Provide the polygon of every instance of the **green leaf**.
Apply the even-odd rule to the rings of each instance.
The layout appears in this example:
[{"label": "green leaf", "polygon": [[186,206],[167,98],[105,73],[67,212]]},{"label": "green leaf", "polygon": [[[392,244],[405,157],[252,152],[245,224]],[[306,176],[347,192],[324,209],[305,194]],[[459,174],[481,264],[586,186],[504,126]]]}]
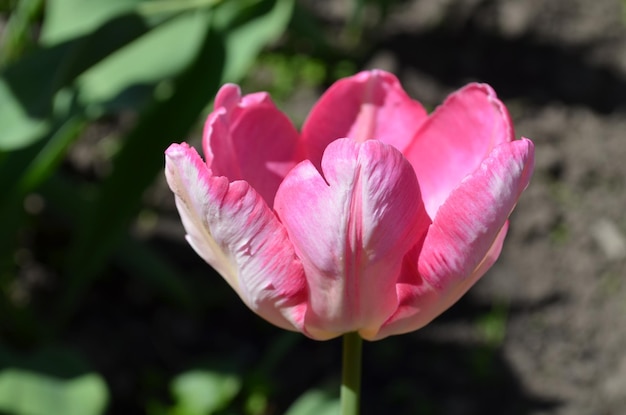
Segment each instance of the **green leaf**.
[{"label": "green leaf", "polygon": [[[288,23],[294,0],[262,0],[253,7],[240,10],[234,14],[222,32],[207,30],[196,59],[189,68],[173,85],[173,94],[167,98],[157,102],[140,119],[136,126],[128,135],[114,161],[112,174],[106,179],[92,208],[85,214],[85,222],[78,227],[79,233],[74,241],[70,256],[71,262],[68,269],[71,279],[68,286],[69,290],[62,306],[61,319],[68,316],[83,290],[97,274],[121,240],[128,225],[140,206],[140,196],[163,168],[163,152],[172,141],[182,141],[205,107],[213,97],[222,79],[243,75],[247,66],[241,62],[252,62],[262,45],[279,35]],[[224,37],[227,37],[229,59],[238,54],[237,64],[231,63],[230,75],[224,75]],[[236,7],[235,2],[224,2],[231,7]],[[226,9],[214,10],[218,15]]]},{"label": "green leaf", "polygon": [[[99,272],[119,243],[131,220],[141,205],[140,196],[163,168],[163,152],[172,141],[181,141],[197,121],[202,111],[213,97],[222,79],[243,75],[248,65],[243,63],[253,61],[262,46],[279,35],[287,25],[294,0],[263,0],[255,3],[255,7],[242,9],[240,3],[224,2],[229,7],[236,7],[235,12],[227,22],[227,26],[218,31],[213,27],[208,31],[208,21],[204,26],[206,32],[194,61],[178,80],[174,81],[171,95],[157,102],[142,115],[134,129],[123,140],[124,145],[114,159],[112,173],[103,184],[92,209],[88,210],[76,236],[70,254],[68,291],[62,302],[60,316],[62,321],[70,314],[82,291]],[[231,71],[228,76],[224,75],[225,55],[238,57],[235,64],[231,63]],[[198,16],[211,16],[218,20],[218,16],[205,11]],[[225,41],[230,49],[226,53],[224,47]],[[223,13],[222,9],[215,14]]]},{"label": "green leaf", "polygon": [[[205,13],[184,13],[162,24],[135,41],[120,49],[82,75],[78,81],[81,90],[79,99],[86,104],[113,102],[113,107],[135,108],[148,98],[152,98],[152,87],[158,82],[175,76],[188,66],[197,54],[202,42],[207,22]],[[146,87],[143,94],[127,94],[132,87]]]},{"label": "green leaf", "polygon": [[213,97],[218,87],[223,65],[223,41],[221,37],[207,26],[197,58],[175,83],[173,94],[168,98],[155,104],[141,117],[133,130],[125,137],[124,144],[115,158],[112,173],[103,184],[93,206],[85,214],[84,222],[80,226],[71,251],[68,271],[71,276],[67,293],[62,305],[61,320],[66,316],[86,285],[97,274],[108,257],[116,247],[132,218],[136,214],[141,203],[140,197],[164,166],[164,149],[174,140],[182,139],[196,122],[202,110]]},{"label": "green leaf", "polygon": [[0,252],[11,252],[14,247],[18,230],[23,225],[22,216],[23,209],[22,204],[24,197],[48,179],[54,172],[63,159],[68,147],[73,143],[85,126],[85,120],[81,117],[75,116],[58,126],[52,135],[36,144],[22,149],[3,154],[4,157],[0,163],[0,188],[4,189],[0,197],[0,216],[3,220],[3,224],[0,228]]},{"label": "green leaf", "polygon": [[[227,30],[226,39],[226,48],[227,52],[223,82],[237,82],[243,77],[252,65],[259,52],[270,43],[276,41],[284,32],[290,21],[294,7],[295,0],[262,0],[254,3],[246,9],[240,10],[235,19],[228,19],[232,13],[235,2],[226,2],[222,8],[218,8],[216,21],[223,16],[222,29]],[[242,22],[239,16],[255,16]]]},{"label": "green leaf", "polygon": [[103,380],[96,374],[86,374],[76,378],[67,380],[18,369],[8,369],[0,372],[0,409],[7,411],[15,415],[48,415],[53,414],[76,415],[97,415],[103,413],[106,402],[106,392]]},{"label": "green leaf", "polygon": [[139,13],[145,16],[157,16],[180,12],[211,7],[224,0],[153,0],[147,1],[139,5],[137,9]]},{"label": "green leaf", "polygon": [[41,39],[42,44],[51,45],[88,34],[116,16],[132,12],[142,0],[56,0],[47,2],[45,20],[42,28]]},{"label": "green leaf", "polygon": [[0,78],[0,109],[0,124],[2,132],[0,135],[0,150],[11,150],[25,146],[44,136],[49,129],[49,120],[31,117],[16,97],[12,93],[9,87],[4,79]]},{"label": "green leaf", "polygon": [[209,415],[226,407],[237,395],[241,389],[242,383],[240,378],[235,374],[216,371],[198,369],[186,372],[176,377],[172,384],[172,392],[176,399],[177,403],[174,413],[178,415]]},{"label": "green leaf", "polygon": [[16,4],[3,28],[3,46],[0,50],[0,67],[10,62],[15,60],[26,50],[34,44],[34,37],[32,28],[34,24],[36,25],[43,6],[43,0],[21,0]]},{"label": "green leaf", "polygon": [[0,371],[0,410],[15,415],[48,415],[52,414],[75,415],[98,415],[103,413],[108,400],[108,392],[105,382],[98,374],[88,371],[84,362],[75,355],[65,349],[49,349],[30,356],[22,357],[11,354],[5,350],[1,351],[0,359],[2,363]]},{"label": "green leaf", "polygon": [[[0,122],[3,132],[0,136],[0,150],[12,150],[26,146],[44,137],[49,131],[54,100],[58,91],[72,83],[76,77],[122,46],[144,34],[149,28],[137,15],[125,15],[111,20],[89,35],[49,47],[37,50],[5,69],[0,75]],[[46,74],[42,77],[42,68],[46,68]]]},{"label": "green leaf", "polygon": [[[69,41],[49,47],[37,50],[6,69],[2,74],[13,94],[21,103],[31,116],[43,116],[47,115],[52,104],[52,97],[62,88],[67,86],[86,70],[98,63],[121,47],[136,39],[148,31],[148,27],[143,20],[136,15],[131,14],[118,17],[109,21],[93,32],[83,37],[75,38]],[[43,67],[47,69],[46,76],[41,76]]]},{"label": "green leaf", "polygon": [[315,389],[308,391],[297,399],[290,407],[284,415],[336,415],[340,413],[340,404],[339,399],[335,397],[331,394],[321,390]]},{"label": "green leaf", "polygon": [[29,164],[27,169],[18,182],[17,192],[18,191],[17,197],[22,197],[32,191],[51,175],[62,161],[69,147],[79,136],[86,126],[86,122],[83,117],[75,116],[70,118],[58,128]]}]

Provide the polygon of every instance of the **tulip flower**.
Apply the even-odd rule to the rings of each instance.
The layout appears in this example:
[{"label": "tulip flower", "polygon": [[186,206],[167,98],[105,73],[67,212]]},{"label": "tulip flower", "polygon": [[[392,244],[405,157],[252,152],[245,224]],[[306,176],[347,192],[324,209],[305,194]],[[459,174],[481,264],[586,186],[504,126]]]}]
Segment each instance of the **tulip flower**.
[{"label": "tulip flower", "polygon": [[534,146],[528,138],[516,139],[508,112],[489,85],[472,83],[453,93],[430,115],[405,93],[395,75],[374,69],[338,81],[327,90],[313,108],[299,132],[264,92],[242,95],[237,85],[227,84],[219,90],[204,130],[203,144],[204,160],[188,144],[173,144],[166,150],[166,177],[176,202],[191,247],[232,286],[249,308],[273,324],[322,341],[356,331],[364,339],[375,340],[420,329],[452,305],[493,265],[500,253],[508,226],[508,218],[530,180],[534,161]]}]

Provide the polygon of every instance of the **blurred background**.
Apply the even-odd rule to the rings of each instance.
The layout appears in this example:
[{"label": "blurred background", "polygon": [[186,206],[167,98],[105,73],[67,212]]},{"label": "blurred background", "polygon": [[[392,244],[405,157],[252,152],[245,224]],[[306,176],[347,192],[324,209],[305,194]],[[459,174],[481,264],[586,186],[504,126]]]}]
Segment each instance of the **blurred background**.
[{"label": "blurred background", "polygon": [[88,415],[111,414],[186,415],[321,415],[335,413],[340,376],[340,341],[318,342],[275,328],[251,313],[213,270],[199,259],[188,245],[163,175],[164,151],[171,142],[200,143],[201,128],[218,86],[225,82],[238,82],[246,93],[266,89],[299,127],[321,92],[335,80],[365,68],[379,67],[396,73],[410,95],[432,110],[453,90],[472,80],[490,83],[509,108],[518,134],[534,139],[537,157],[536,175],[512,216],[510,233],[498,264],[456,305],[428,327],[414,333],[364,345],[363,414],[626,414],[626,25],[626,3],[619,0],[149,0],[0,0],[0,413],[10,415]]}]

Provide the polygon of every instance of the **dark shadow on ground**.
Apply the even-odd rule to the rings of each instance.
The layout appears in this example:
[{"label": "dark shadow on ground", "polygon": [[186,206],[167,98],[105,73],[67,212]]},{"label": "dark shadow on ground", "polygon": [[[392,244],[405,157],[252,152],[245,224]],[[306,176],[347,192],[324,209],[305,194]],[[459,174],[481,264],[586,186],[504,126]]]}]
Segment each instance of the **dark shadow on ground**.
[{"label": "dark shadow on ground", "polygon": [[[493,309],[492,305],[475,300],[471,293],[424,329],[404,335],[390,337],[381,341],[364,343],[363,370],[363,415],[371,415],[387,413],[399,414],[442,415],[473,415],[497,413],[519,415],[549,410],[559,406],[560,402],[552,397],[535,395],[527,391],[502,353],[501,347],[456,340],[439,338],[431,333],[435,331],[457,330],[460,324],[466,327]],[[340,352],[341,345],[339,341],[317,342],[306,340],[299,343],[297,348],[284,357],[284,362],[276,376],[284,384],[282,391],[288,396],[293,394],[294,398],[312,386],[324,384],[331,374],[339,382]],[[508,316],[515,319],[519,314],[538,312],[563,300],[558,295],[532,303],[512,304],[508,310]]]},{"label": "dark shadow on ground", "polygon": [[[208,358],[231,364],[240,372],[248,391],[260,386],[271,401],[269,414],[282,414],[297,398],[308,390],[331,385],[335,392],[339,389],[341,361],[341,343],[340,339],[324,342],[312,341],[297,333],[287,333],[263,321],[246,308],[222,279],[188,249],[186,253],[181,251],[182,245],[169,243],[165,252],[178,252],[173,258],[184,272],[186,281],[193,289],[198,306],[187,310],[164,301],[160,294],[141,280],[119,272],[110,272],[111,277],[98,282],[86,300],[78,318],[74,320],[67,341],[89,358],[94,368],[106,378],[113,398],[107,414],[139,414],[144,412],[146,400],[156,397],[166,405],[172,400],[168,387],[174,376],[197,366]],[[363,365],[363,415],[389,413],[400,414],[474,415],[496,413],[523,415],[556,407],[560,403],[548,396],[535,396],[525,389],[499,347],[433,336],[431,332],[471,326],[480,317],[491,311],[494,306],[474,299],[471,292],[424,330],[375,342],[365,342]],[[540,312],[562,299],[554,297],[527,304],[510,304],[507,309],[508,318],[517,318],[519,314]]]},{"label": "dark shadow on ground", "polygon": [[586,106],[600,113],[608,113],[626,106],[626,81],[612,68],[590,63],[586,57],[587,53],[595,44],[570,47],[538,40],[528,36],[512,39],[504,38],[500,35],[489,32],[470,22],[461,28],[444,27],[422,33],[400,33],[381,40],[372,50],[370,56],[381,50],[389,50],[397,58],[401,71],[408,68],[420,71],[451,87],[456,87],[470,80],[478,80],[490,83],[498,92],[499,97],[506,99],[522,98],[537,104],[546,104],[552,102],[561,102],[568,105]]}]

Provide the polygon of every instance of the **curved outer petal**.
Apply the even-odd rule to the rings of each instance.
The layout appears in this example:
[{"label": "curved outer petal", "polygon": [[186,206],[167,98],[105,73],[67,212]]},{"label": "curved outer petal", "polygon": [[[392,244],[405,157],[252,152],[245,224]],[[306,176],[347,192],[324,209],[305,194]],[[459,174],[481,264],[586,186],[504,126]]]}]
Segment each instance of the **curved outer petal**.
[{"label": "curved outer petal", "polygon": [[215,175],[228,177],[230,181],[245,180],[262,196],[271,209],[276,191],[282,180],[289,170],[302,159],[301,147],[298,133],[288,118],[276,108],[267,93],[259,93],[247,95],[242,98],[239,86],[228,84],[221,88],[215,100],[215,109],[209,116],[205,125],[203,146],[208,165]]},{"label": "curved outer petal", "polygon": [[421,238],[430,221],[423,208],[416,178],[410,165],[397,149],[374,140],[358,143],[351,139],[340,139],[329,145],[322,160],[323,178],[310,161],[304,161],[291,171],[279,189],[276,198],[275,209],[288,232],[305,269],[310,294],[305,323],[306,332],[319,339],[334,337],[357,329],[365,338],[377,332],[380,326],[393,313],[397,306],[395,283],[405,254]]},{"label": "curved outer petal", "polygon": [[534,165],[534,146],[530,140],[522,139],[497,146],[475,172],[463,180],[441,207],[427,233],[420,251],[413,250],[406,258],[398,287],[400,305],[395,315],[390,318],[374,339],[380,339],[389,335],[405,333],[421,328],[459,299],[493,264],[500,253],[508,225],[507,220],[521,193],[528,185]]},{"label": "curved outer petal", "polygon": [[171,145],[166,152],[166,176],[169,186],[176,196],[176,203],[190,244],[201,257],[217,270],[251,309],[270,322],[284,329],[302,331],[303,318],[306,307],[306,285],[302,265],[295,255],[293,247],[283,227],[261,197],[244,181],[229,183],[227,178],[213,176],[194,149],[184,143]]},{"label": "curved outer petal", "polygon": [[494,91],[488,85],[474,83],[468,85],[451,95],[446,100],[428,119],[414,137],[412,143],[403,152],[415,169],[427,210],[431,218],[435,217],[438,209],[464,177],[474,171],[497,145],[515,140],[514,133],[508,112],[502,102],[498,100]]},{"label": "curved outer petal", "polygon": [[331,142],[339,138],[348,137],[360,142],[369,139],[376,139],[392,145],[401,151],[407,146],[422,123],[427,117],[425,110],[418,102],[414,101],[407,95],[394,75],[380,70],[363,71],[354,76],[342,79],[336,82],[323,94],[310,113],[302,128],[302,137],[307,153],[307,159],[311,160],[315,166],[319,168],[324,150]]}]

